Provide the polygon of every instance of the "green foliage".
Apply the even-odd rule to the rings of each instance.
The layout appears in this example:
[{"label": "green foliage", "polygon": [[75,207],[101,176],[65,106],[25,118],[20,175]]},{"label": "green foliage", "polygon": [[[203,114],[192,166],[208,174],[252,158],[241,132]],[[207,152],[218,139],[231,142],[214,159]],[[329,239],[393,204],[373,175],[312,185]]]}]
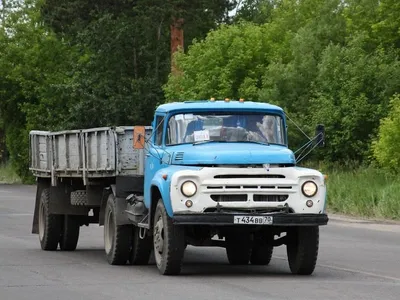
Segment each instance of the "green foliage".
[{"label": "green foliage", "polygon": [[378,50],[372,53],[366,53],[362,39],[355,39],[347,47],[335,46],[329,46],[324,50],[319,67],[318,77],[315,82],[316,95],[313,99],[312,110],[315,112],[312,117],[313,122],[322,122],[326,125],[327,131],[328,146],[324,153],[325,157],[331,161],[342,160],[362,160],[368,157],[370,150],[371,137],[375,135],[380,119],[386,115],[388,100],[392,94],[400,89],[399,82],[392,79],[400,77],[398,58],[394,55]]},{"label": "green foliage", "polygon": [[0,58],[0,115],[4,122],[4,127],[6,135],[6,142],[12,164],[23,181],[30,179],[28,157],[29,153],[28,140],[29,129],[53,129],[62,122],[65,111],[65,103],[59,92],[60,87],[67,79],[66,75],[70,68],[73,55],[73,49],[58,39],[54,35],[41,26],[38,11],[29,0],[13,8],[14,12],[8,15],[4,28],[6,29],[0,36],[0,49],[2,54]]},{"label": "green foliage", "polygon": [[178,68],[185,71],[176,75],[171,74],[168,84],[165,88],[165,93],[167,98],[172,101],[187,99],[201,99],[213,97],[222,98],[228,97],[233,98],[244,97],[250,99],[256,99],[261,83],[261,77],[264,72],[263,66],[267,63],[268,57],[268,45],[263,27],[248,23],[241,23],[241,24],[229,26],[222,26],[219,30],[210,32],[204,41],[198,42],[189,48],[188,54],[178,53],[175,56]]},{"label": "green foliage", "polygon": [[[400,7],[391,0],[355,0],[343,1],[305,0],[299,1],[277,0],[246,0],[237,17],[238,24],[221,27],[208,35],[206,39],[195,43],[186,54],[180,53],[175,57],[181,73],[171,75],[164,89],[167,100],[196,99],[214,97],[244,97],[251,100],[268,102],[282,106],[288,114],[311,137],[316,124],[321,123],[326,125],[327,137],[327,147],[316,152],[312,158],[331,162],[355,160],[361,163],[367,160],[371,152],[371,140],[376,135],[380,119],[386,116],[389,97],[400,90],[399,45],[397,45],[399,23]],[[308,140],[290,123],[289,132],[290,147],[296,149]]]},{"label": "green foliage", "polygon": [[1,129],[5,130],[7,146],[13,166],[23,180],[29,180],[28,159],[28,130],[60,130],[104,126],[143,124],[150,124],[155,106],[165,101],[161,87],[166,81],[171,68],[170,63],[170,28],[173,18],[184,18],[184,25],[187,47],[193,38],[202,38],[211,28],[215,28],[218,23],[229,22],[229,11],[236,5],[236,1],[218,0],[174,1],[152,0],[85,1],[81,0],[63,1],[47,0],[8,0],[6,10],[1,5],[0,16],[0,117]]},{"label": "green foliage", "polygon": [[395,96],[391,98],[389,115],[386,118],[382,119],[379,127],[379,131],[377,139],[373,143],[373,154],[378,163],[383,167],[397,173],[400,171],[400,154],[398,150],[398,146],[400,145],[400,95],[396,94]]}]

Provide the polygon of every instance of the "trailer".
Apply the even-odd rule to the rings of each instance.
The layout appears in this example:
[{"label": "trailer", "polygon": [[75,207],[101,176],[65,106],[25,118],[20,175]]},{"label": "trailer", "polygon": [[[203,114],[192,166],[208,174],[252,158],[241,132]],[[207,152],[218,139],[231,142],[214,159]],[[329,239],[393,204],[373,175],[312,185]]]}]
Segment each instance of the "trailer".
[{"label": "trailer", "polygon": [[[230,264],[269,265],[274,247],[286,245],[290,269],[295,274],[312,274],[317,259],[319,239],[319,226],[327,224],[328,218],[325,211],[326,188],[324,175],[315,170],[297,167],[294,153],[288,148],[286,117],[282,109],[269,104],[238,101],[212,101],[202,101],[164,104],[157,108],[151,126],[122,126],[60,131],[30,131],[30,169],[38,181],[32,232],[38,234],[41,248],[47,251],[72,251],[76,249],[81,226],[92,224],[104,225],[104,248],[108,263],[112,265],[130,264],[135,265],[147,264],[153,251],[159,272],[164,275],[175,275],[180,273],[186,245],[225,247]],[[324,143],[324,128],[320,124],[316,130],[316,137],[309,142],[316,146]]]}]

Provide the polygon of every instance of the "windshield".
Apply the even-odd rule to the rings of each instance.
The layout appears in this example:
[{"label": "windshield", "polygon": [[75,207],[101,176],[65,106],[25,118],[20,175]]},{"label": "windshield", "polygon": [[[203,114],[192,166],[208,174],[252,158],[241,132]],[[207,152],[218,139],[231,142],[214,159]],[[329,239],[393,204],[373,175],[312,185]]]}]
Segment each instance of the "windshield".
[{"label": "windshield", "polygon": [[208,112],[195,114],[191,113],[185,114],[177,114],[171,117],[168,122],[166,141],[166,145],[175,145],[185,143],[193,143],[209,141],[230,142],[257,142],[264,143],[285,144],[283,122],[280,116],[262,113],[253,113],[245,114],[237,112],[233,113],[212,113]]}]

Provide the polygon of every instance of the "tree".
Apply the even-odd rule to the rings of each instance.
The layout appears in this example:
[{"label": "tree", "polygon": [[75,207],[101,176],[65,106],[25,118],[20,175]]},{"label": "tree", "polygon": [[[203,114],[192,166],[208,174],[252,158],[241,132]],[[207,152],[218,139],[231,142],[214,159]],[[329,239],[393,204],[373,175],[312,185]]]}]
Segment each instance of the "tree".
[{"label": "tree", "polygon": [[[245,2],[239,14],[240,18],[256,22],[241,21],[237,24],[221,27],[209,34],[207,38],[194,44],[186,54],[180,53],[175,57],[182,73],[169,76],[169,80],[164,89],[168,100],[208,98],[212,96],[222,98],[228,96],[236,98],[240,97],[277,104],[283,107],[291,118],[295,120],[305,131],[311,135],[316,124],[323,123],[327,128],[327,146],[323,151],[319,151],[319,158],[332,162],[342,162],[348,160],[363,161],[370,155],[370,141],[376,133],[380,118],[387,114],[388,99],[395,93],[400,91],[400,83],[395,79],[400,77],[397,42],[394,28],[397,21],[386,7],[391,0],[385,0],[378,3],[372,0],[329,1],[315,0],[287,1],[250,0]],[[289,130],[290,146],[295,149],[307,141],[297,130]],[[266,4],[269,8],[266,24],[255,24],[260,22],[259,16],[251,14],[258,8]],[[377,24],[386,24],[383,32]],[[369,16],[367,20],[359,16]],[[382,34],[376,35],[378,28]],[[368,5],[365,9],[362,4]]]},{"label": "tree", "polygon": [[265,37],[265,28],[254,24],[246,23],[230,26],[223,26],[218,30],[210,32],[204,41],[195,43],[189,50],[187,54],[177,53],[176,60],[178,68],[184,72],[170,75],[168,84],[165,87],[166,96],[168,100],[173,101],[188,99],[206,99],[212,97],[223,98],[228,97],[235,98],[244,97],[248,99],[256,99],[261,85],[261,76],[264,72],[264,67],[268,62],[268,42]]},{"label": "tree", "polygon": [[13,12],[7,16],[4,31],[0,32],[0,77],[0,113],[6,135],[6,142],[12,163],[23,180],[29,178],[28,161],[28,134],[30,129],[52,129],[57,127],[61,122],[66,111],[65,98],[60,88],[68,81],[68,72],[71,68],[71,61],[75,59],[73,49],[63,42],[57,39],[55,35],[45,29],[40,23],[37,7],[30,0],[13,7]]}]

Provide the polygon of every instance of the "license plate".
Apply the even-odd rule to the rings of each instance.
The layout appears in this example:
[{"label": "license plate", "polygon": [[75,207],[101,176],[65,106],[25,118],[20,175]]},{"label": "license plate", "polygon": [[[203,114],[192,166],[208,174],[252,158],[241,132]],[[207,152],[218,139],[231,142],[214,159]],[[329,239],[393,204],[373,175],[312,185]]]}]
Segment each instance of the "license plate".
[{"label": "license plate", "polygon": [[234,224],[240,224],[259,225],[269,225],[273,223],[273,217],[271,216],[234,216]]}]

